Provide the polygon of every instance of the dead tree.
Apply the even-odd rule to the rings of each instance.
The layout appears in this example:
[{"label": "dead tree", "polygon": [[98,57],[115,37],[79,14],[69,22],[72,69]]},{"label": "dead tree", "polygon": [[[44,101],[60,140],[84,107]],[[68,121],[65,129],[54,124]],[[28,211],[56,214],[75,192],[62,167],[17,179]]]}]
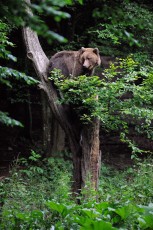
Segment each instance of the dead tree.
[{"label": "dead tree", "polygon": [[[73,164],[74,168],[73,171],[74,179],[73,177],[74,183],[73,190],[78,193],[85,184],[88,175],[90,175],[91,180],[91,184],[94,189],[97,189],[98,183],[99,174],[100,162],[101,155],[99,149],[99,122],[98,118],[94,118],[92,122],[88,126],[84,125],[80,125],[80,121],[79,118],[75,117],[75,121],[73,116],[71,117],[72,112],[70,108],[65,108],[65,106],[57,103],[58,99],[57,91],[51,81],[48,80],[48,67],[49,61],[42,48],[39,41],[37,34],[28,27],[24,27],[23,30],[23,36],[26,47],[27,52],[27,56],[32,62],[34,66],[36,72],[40,81],[39,88],[44,91],[47,98],[49,106],[55,118],[63,129],[68,139],[71,152],[72,152]],[[29,4],[30,4],[30,0],[24,0]],[[32,14],[31,12],[28,13]]]}]

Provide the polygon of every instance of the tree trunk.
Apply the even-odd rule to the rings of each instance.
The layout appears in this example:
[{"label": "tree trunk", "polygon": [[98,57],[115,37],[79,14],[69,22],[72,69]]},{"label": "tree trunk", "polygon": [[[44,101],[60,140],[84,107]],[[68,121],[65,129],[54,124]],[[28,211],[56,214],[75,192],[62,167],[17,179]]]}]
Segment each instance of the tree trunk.
[{"label": "tree trunk", "polygon": [[28,58],[32,60],[35,69],[38,76],[40,80],[39,88],[43,90],[46,95],[50,107],[54,115],[54,116],[61,126],[65,132],[69,140],[71,152],[73,153],[74,173],[74,189],[75,191],[79,191],[81,187],[81,158],[79,142],[79,136],[78,127],[74,128],[72,124],[74,123],[72,122],[70,123],[69,115],[70,113],[67,108],[65,111],[65,107],[57,103],[58,99],[58,97],[57,92],[52,83],[52,82],[47,80],[48,76],[48,69],[49,61],[42,49],[42,48],[39,42],[37,34],[28,27],[24,27],[26,28],[23,28],[23,36],[25,43],[27,51],[27,54]]},{"label": "tree trunk", "polygon": [[[28,27],[24,27],[23,30],[23,35],[25,43],[27,50],[27,55],[32,61],[37,74],[40,80],[39,86],[44,92],[47,98],[49,106],[54,116],[64,131],[68,139],[71,151],[73,156],[74,174],[74,184],[73,188],[75,192],[79,193],[81,188],[85,185],[85,183],[88,173],[90,174],[93,188],[96,189],[98,184],[98,175],[100,164],[99,141],[99,120],[95,118],[92,123],[87,126],[83,127],[83,130],[82,130],[79,118],[74,115],[74,113],[71,109],[57,103],[58,99],[57,91],[51,81],[48,81],[48,67],[49,61],[42,49],[42,48],[39,42],[37,34]],[[30,4],[30,0],[25,1]]]},{"label": "tree trunk", "polygon": [[43,126],[43,147],[44,155],[45,157],[49,157],[51,155],[52,147],[52,143],[51,139],[52,141],[51,130],[51,121],[52,119],[50,107],[49,107],[45,93],[42,90],[41,95],[42,110]]},{"label": "tree trunk", "polygon": [[46,97],[45,93],[42,91],[41,97],[42,107],[43,126],[43,144],[44,156],[46,157],[50,157],[57,153],[64,151],[66,147],[65,146],[65,133],[59,124],[59,123],[55,118],[51,110]]},{"label": "tree trunk", "polygon": [[86,181],[90,181],[91,185],[92,188],[96,190],[98,187],[99,172],[101,163],[101,152],[99,148],[100,146],[99,138],[100,122],[98,118],[94,118],[90,125],[86,125],[83,127],[82,134],[82,159],[81,163],[82,179],[82,187],[84,187],[86,182]]}]

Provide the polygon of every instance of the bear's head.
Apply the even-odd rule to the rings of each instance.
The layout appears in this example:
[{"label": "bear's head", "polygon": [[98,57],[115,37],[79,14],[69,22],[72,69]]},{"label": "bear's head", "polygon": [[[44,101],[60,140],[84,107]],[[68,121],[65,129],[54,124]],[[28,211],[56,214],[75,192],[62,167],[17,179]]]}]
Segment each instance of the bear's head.
[{"label": "bear's head", "polygon": [[84,68],[89,70],[93,70],[95,67],[100,65],[101,63],[101,61],[98,48],[85,48],[83,46],[80,50],[80,61],[83,67]]}]

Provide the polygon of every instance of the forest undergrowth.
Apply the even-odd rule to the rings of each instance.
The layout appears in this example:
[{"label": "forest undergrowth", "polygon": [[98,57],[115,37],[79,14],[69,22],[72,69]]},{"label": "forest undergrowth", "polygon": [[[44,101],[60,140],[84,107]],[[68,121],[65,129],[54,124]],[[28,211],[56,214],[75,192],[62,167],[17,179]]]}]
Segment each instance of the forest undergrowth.
[{"label": "forest undergrowth", "polygon": [[5,230],[28,229],[26,230],[41,229],[70,229],[74,230],[81,229],[87,230],[112,229],[153,229],[153,161],[151,157],[141,160],[137,158],[137,162],[130,167],[123,170],[119,170],[106,164],[102,164],[99,188],[97,192],[93,191],[89,182],[77,197],[81,204],[77,204],[71,192],[72,178],[72,166],[70,162],[62,159],[54,158],[42,159],[40,155],[33,151],[28,159],[22,158],[17,160],[13,165],[10,173],[10,177],[6,178],[0,182],[0,195],[1,199],[0,218],[0,229]]}]

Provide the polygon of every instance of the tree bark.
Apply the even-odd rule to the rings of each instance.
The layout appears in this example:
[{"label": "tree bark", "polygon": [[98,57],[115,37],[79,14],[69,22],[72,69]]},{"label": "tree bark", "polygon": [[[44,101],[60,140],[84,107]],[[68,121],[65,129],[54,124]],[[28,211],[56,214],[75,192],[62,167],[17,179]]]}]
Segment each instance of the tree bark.
[{"label": "tree bark", "polygon": [[42,90],[41,95],[42,112],[43,128],[43,148],[44,154],[43,154],[45,157],[49,157],[51,155],[52,147],[52,141],[51,126],[52,122],[51,124],[52,117],[50,107],[49,107],[45,93]]},{"label": "tree bark", "polygon": [[81,163],[82,181],[82,187],[84,187],[86,183],[86,181],[89,181],[91,183],[91,187],[95,189],[95,191],[98,187],[99,172],[101,163],[101,158],[100,143],[99,138],[100,122],[98,118],[94,118],[89,126],[85,125],[82,131],[82,159]]},{"label": "tree bark", "polygon": [[42,90],[41,96],[42,108],[43,126],[43,146],[44,156],[46,157],[50,157],[57,153],[61,152],[65,150],[65,142],[66,136],[65,138],[65,133],[59,124],[59,123],[55,118],[52,112],[48,103],[48,101],[44,92]]},{"label": "tree bark", "polygon": [[79,134],[78,127],[75,129],[73,126],[73,120],[71,123],[69,117],[70,112],[67,113],[67,109],[65,110],[64,106],[61,105],[57,103],[58,99],[58,97],[57,92],[52,83],[52,82],[47,80],[48,78],[48,69],[49,61],[42,49],[42,48],[39,42],[37,34],[28,27],[24,27],[26,28],[23,28],[23,36],[25,43],[27,51],[27,55],[29,59],[31,59],[32,62],[34,66],[36,72],[40,80],[39,88],[43,90],[45,93],[50,107],[56,119],[65,132],[69,140],[70,146],[70,148],[73,154],[74,176],[74,189],[75,191],[79,191],[81,187],[81,158],[79,142]]},{"label": "tree bark", "polygon": [[[23,36],[25,43],[27,51],[27,55],[32,61],[37,74],[40,80],[39,86],[44,92],[48,101],[48,104],[54,116],[64,131],[68,139],[73,157],[74,175],[74,184],[73,188],[74,192],[79,193],[81,188],[85,185],[85,183],[88,173],[90,174],[93,188],[97,190],[98,180],[98,175],[100,164],[99,139],[99,121],[96,117],[91,124],[87,126],[81,126],[79,118],[75,114],[70,107],[66,107],[63,105],[57,103],[58,99],[58,94],[51,81],[48,80],[48,67],[49,61],[44,52],[39,42],[37,34],[28,27],[24,27],[23,30]],[[30,4],[30,0],[25,0],[26,2]]]}]

